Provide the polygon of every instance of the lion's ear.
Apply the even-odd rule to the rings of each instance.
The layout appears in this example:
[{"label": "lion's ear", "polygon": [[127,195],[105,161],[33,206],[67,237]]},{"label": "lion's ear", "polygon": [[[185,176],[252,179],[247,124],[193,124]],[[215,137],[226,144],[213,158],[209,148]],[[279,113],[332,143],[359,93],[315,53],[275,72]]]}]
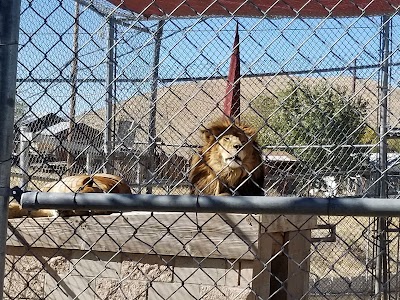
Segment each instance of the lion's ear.
[{"label": "lion's ear", "polygon": [[249,126],[242,124],[241,123],[240,127],[247,136],[255,138],[256,137],[256,133],[255,129],[250,126]]},{"label": "lion's ear", "polygon": [[213,134],[210,129],[206,128],[201,130],[201,136],[204,142],[208,143],[212,143],[213,142],[215,138]]}]

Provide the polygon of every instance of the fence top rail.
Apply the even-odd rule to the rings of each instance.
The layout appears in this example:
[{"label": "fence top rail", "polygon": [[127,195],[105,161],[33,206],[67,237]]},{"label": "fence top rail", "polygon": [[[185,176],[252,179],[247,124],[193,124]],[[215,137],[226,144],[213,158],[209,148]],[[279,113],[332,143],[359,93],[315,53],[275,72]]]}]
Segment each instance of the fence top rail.
[{"label": "fence top rail", "polygon": [[400,199],[374,198],[352,198],[348,197],[336,198],[283,197],[251,196],[201,196],[183,195],[119,194],[103,194],[89,193],[85,194],[71,193],[26,192],[21,195],[21,207],[31,210],[36,209],[83,210],[100,210],[173,212],[196,212],[237,213],[270,214],[313,215],[354,216],[400,216]]}]

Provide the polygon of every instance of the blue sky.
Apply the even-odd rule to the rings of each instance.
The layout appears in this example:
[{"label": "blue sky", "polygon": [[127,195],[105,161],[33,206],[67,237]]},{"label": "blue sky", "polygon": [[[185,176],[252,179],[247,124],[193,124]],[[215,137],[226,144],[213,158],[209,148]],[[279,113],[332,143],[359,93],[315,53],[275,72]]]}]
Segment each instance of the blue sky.
[{"label": "blue sky", "polygon": [[[380,17],[364,17],[366,18],[310,19],[269,19],[247,18],[173,19],[167,21],[164,27],[161,55],[160,74],[161,79],[225,76],[227,72],[236,22],[239,22],[240,35],[241,67],[242,75],[249,75],[321,69],[339,68],[353,65],[355,57],[358,65],[373,65],[379,63],[379,39]],[[71,75],[74,3],[72,0],[60,1],[48,0],[45,7],[42,2],[22,0],[22,6],[18,76],[20,80],[17,90],[18,97],[29,104],[34,112],[67,111],[71,86],[67,83],[61,83],[59,79],[68,79]],[[104,80],[106,73],[105,51],[107,44],[107,27],[104,19],[89,9],[82,9],[80,22],[78,78],[84,81],[78,87],[78,113],[104,106],[105,87],[103,83],[89,82],[95,80]],[[149,92],[154,45],[151,35],[118,25],[117,70],[117,77],[123,79],[139,79],[140,83],[117,83],[117,100],[121,101],[140,93]],[[399,47],[399,16],[393,19],[393,50]],[[377,78],[377,68],[356,71],[359,78]],[[156,21],[142,21],[135,24],[155,30]],[[308,76],[339,76],[342,72],[309,73]],[[397,66],[392,68],[392,84],[396,85],[399,77]],[[49,82],[23,82],[27,79],[47,79]],[[396,51],[392,61],[396,63],[400,60]],[[347,70],[344,75],[351,75]]]}]

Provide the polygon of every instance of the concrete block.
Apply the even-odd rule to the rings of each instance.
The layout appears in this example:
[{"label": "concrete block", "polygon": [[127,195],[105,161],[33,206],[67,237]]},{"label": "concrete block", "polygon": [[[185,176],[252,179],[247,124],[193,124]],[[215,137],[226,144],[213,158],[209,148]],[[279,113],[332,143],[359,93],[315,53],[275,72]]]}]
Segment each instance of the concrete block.
[{"label": "concrete block", "polygon": [[150,287],[148,291],[148,300],[163,300],[167,299],[184,300],[195,300],[200,298],[200,286],[197,284],[192,284],[184,283],[184,286],[180,283],[153,282]]},{"label": "concrete block", "polygon": [[6,273],[4,280],[4,296],[13,299],[20,297],[24,291],[26,287],[26,283],[23,277],[18,273],[14,271],[10,271],[12,272]]},{"label": "concrete block", "polygon": [[226,261],[226,268],[225,273],[226,271],[225,278],[225,283],[223,284],[230,286],[237,286],[239,285],[240,269],[240,262],[228,261]]},{"label": "concrete block", "polygon": [[251,290],[248,288],[242,287],[244,288],[239,288],[223,286],[211,286],[204,285],[200,286],[200,298],[206,300],[247,300]]},{"label": "concrete block", "polygon": [[4,280],[4,296],[13,299],[39,299],[43,297],[44,285],[44,274],[40,273],[23,273],[19,274],[18,272],[12,271],[8,273]]},{"label": "concrete block", "polygon": [[24,294],[26,299],[41,299],[43,298],[44,290],[44,279],[45,275],[44,273],[40,273],[30,278],[26,279],[29,280],[27,288],[25,290]]},{"label": "concrete block", "polygon": [[124,255],[121,268],[121,278],[126,278],[130,280],[149,281],[172,282],[173,276],[173,266],[166,266],[164,261],[155,255],[149,255],[145,256],[141,255]]},{"label": "concrete block", "polygon": [[232,265],[232,262],[227,261],[226,265],[225,286],[247,286],[252,283],[253,272],[253,268],[254,264],[253,261],[243,260],[236,262]]},{"label": "concrete block", "polygon": [[225,284],[225,277],[226,267],[225,260],[221,259],[207,259],[201,258],[183,257],[179,257],[175,259],[174,276],[174,282],[179,282],[201,284]]},{"label": "concrete block", "polygon": [[119,274],[121,269],[120,255],[114,256],[114,253],[93,251],[91,252],[77,251],[73,251],[71,258],[71,275],[78,275],[88,277],[100,277],[119,278]]},{"label": "concrete block", "polygon": [[70,269],[71,265],[69,259],[63,256],[56,256],[54,257],[53,257],[48,260],[48,264],[57,274],[62,275],[68,273]]},{"label": "concrete block", "polygon": [[148,299],[147,296],[148,283],[143,281],[123,280],[121,283],[121,281],[108,278],[97,278],[96,281],[96,295],[95,299],[108,300],[132,300],[144,300]]},{"label": "concrete block", "polygon": [[34,256],[30,255],[27,255],[23,256],[15,256],[14,258],[10,258],[12,259],[12,264],[14,269],[21,273],[36,273],[40,272],[43,268],[43,263]]},{"label": "concrete block", "polygon": [[49,272],[55,271],[58,274],[64,274],[68,272],[70,268],[70,262],[69,262],[71,251],[65,250],[60,251],[56,249],[38,249],[32,248],[29,252],[23,251],[20,249],[15,251],[15,255],[6,255],[6,271],[14,269],[21,273],[37,273],[42,271]]},{"label": "concrete block", "polygon": [[54,280],[50,275],[46,274],[45,279],[45,285],[44,289],[46,297],[46,300],[61,300],[78,299],[93,300],[95,296],[94,291],[95,284],[94,283],[94,278],[91,278],[79,276],[69,276],[59,281]]}]

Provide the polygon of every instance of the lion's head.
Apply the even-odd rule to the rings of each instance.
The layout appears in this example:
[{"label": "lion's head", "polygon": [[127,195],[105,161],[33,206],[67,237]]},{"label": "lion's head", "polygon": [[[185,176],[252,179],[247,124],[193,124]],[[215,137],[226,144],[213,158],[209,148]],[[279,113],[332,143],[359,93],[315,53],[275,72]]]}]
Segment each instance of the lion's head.
[{"label": "lion's head", "polygon": [[261,154],[257,144],[255,130],[249,126],[239,122],[233,122],[227,118],[222,118],[213,122],[200,131],[204,142],[200,152],[193,157],[189,179],[194,187],[192,193],[199,194],[209,194],[213,195],[224,194],[255,195],[263,195],[262,187],[264,178],[263,166]]}]

